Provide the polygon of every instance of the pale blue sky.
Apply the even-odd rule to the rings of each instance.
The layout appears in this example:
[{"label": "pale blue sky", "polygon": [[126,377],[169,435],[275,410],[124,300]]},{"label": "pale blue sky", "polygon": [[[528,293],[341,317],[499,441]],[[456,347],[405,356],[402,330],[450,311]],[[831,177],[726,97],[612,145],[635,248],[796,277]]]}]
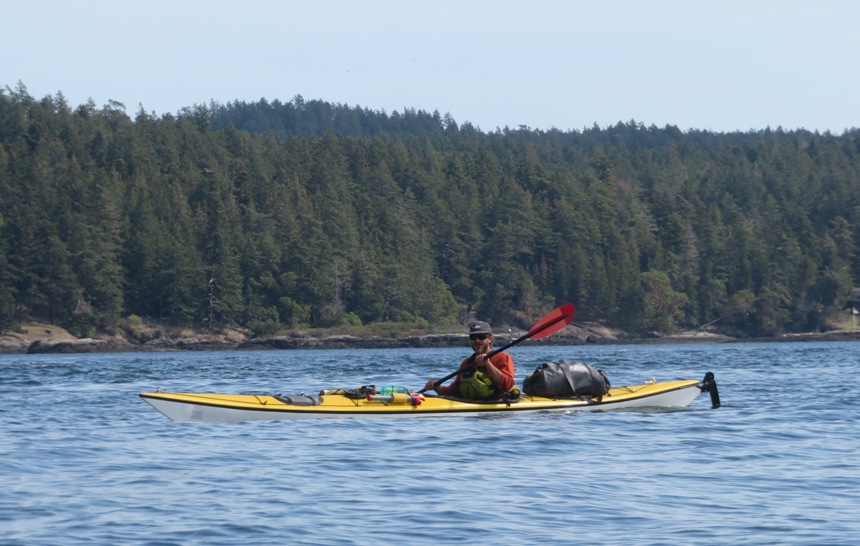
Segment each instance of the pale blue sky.
[{"label": "pale blue sky", "polygon": [[488,132],[500,127],[579,129],[633,120],[649,125],[727,131],[783,127],[835,132],[860,126],[860,0],[529,0],[525,1],[415,0],[145,0],[0,0],[0,87],[15,87],[21,80],[36,99],[62,92],[73,108],[92,98],[100,108],[110,100],[122,102],[131,116],[141,107],[160,116],[198,103],[290,99],[295,95],[389,112],[410,108],[451,114],[459,124],[468,121]]}]

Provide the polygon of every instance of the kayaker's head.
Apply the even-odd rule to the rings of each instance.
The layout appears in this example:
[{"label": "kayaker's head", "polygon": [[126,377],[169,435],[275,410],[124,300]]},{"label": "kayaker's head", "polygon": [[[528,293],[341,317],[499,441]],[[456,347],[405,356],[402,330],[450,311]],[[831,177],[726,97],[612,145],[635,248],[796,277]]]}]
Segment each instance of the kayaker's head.
[{"label": "kayaker's head", "polygon": [[476,354],[488,353],[493,342],[493,335],[491,327],[488,323],[481,321],[475,321],[469,324],[469,337],[471,345]]}]

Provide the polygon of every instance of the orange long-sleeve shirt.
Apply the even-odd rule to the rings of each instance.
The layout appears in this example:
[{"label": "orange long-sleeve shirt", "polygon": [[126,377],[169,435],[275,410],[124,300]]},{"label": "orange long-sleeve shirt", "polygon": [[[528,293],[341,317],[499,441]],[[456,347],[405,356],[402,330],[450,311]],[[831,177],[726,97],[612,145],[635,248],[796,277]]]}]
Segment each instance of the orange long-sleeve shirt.
[{"label": "orange long-sleeve shirt", "polygon": [[[490,357],[489,362],[501,372],[501,378],[500,382],[492,381],[498,393],[504,393],[509,391],[514,385],[515,368],[513,359],[508,353],[502,352]],[[445,386],[440,386],[435,389],[438,394],[449,396],[460,396],[460,383],[462,374],[458,374],[452,384]],[[472,359],[470,357],[463,360],[459,368],[461,370],[467,367],[470,363]]]}]

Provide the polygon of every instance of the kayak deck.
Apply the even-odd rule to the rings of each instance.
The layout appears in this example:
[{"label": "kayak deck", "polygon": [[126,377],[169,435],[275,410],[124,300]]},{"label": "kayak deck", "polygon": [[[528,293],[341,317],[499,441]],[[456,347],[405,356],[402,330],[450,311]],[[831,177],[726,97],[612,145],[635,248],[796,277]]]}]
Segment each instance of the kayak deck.
[{"label": "kayak deck", "polygon": [[[415,400],[410,396],[382,396],[375,399],[349,397],[344,394],[322,394],[318,396],[299,396],[291,397],[268,394],[222,394],[147,392],[140,393],[140,397],[173,421],[192,422],[226,422],[356,416],[428,416],[539,411],[601,411],[630,408],[667,408],[688,406],[701,392],[711,390],[712,402],[717,388],[710,371],[705,381],[685,380],[662,382],[648,382],[638,385],[613,388],[602,397],[557,399],[522,395],[517,400],[471,401],[438,396],[428,396]],[[718,397],[713,407],[719,406]]]}]

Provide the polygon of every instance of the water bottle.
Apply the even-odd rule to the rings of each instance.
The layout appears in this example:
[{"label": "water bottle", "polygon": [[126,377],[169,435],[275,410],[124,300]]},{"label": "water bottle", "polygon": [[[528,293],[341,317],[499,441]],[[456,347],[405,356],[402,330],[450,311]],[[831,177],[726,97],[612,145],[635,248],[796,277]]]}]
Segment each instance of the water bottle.
[{"label": "water bottle", "polygon": [[383,386],[378,389],[379,394],[382,395],[405,394],[408,394],[408,390],[404,387],[396,386]]}]

